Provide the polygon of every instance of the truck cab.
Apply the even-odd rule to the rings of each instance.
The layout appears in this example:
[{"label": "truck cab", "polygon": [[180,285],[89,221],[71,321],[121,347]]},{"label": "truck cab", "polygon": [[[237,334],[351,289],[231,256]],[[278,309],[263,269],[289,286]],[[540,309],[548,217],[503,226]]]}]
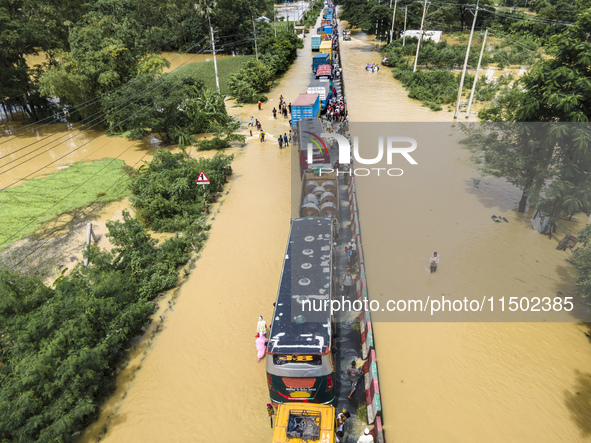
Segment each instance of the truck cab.
[{"label": "truck cab", "polygon": [[325,443],[335,443],[335,407],[328,405],[323,405],[303,403],[280,404],[277,410],[277,414],[272,443],[308,443],[312,442]]}]

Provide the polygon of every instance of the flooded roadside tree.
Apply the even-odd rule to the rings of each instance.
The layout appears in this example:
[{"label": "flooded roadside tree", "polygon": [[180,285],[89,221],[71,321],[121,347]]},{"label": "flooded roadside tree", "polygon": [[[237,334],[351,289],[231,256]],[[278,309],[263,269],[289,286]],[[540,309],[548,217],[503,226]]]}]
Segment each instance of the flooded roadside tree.
[{"label": "flooded roadside tree", "polygon": [[591,135],[585,123],[589,123],[591,104],[591,73],[588,68],[591,63],[591,12],[585,11],[579,15],[574,26],[566,28],[561,34],[552,38],[552,58],[538,61],[529,73],[525,75],[511,87],[503,91],[490,107],[479,112],[481,120],[492,122],[536,122],[535,136],[528,138],[533,144],[523,142],[498,144],[483,147],[487,162],[502,175],[524,191],[518,210],[525,211],[526,199],[555,218],[563,211],[573,213],[590,210],[589,202],[591,193]]}]

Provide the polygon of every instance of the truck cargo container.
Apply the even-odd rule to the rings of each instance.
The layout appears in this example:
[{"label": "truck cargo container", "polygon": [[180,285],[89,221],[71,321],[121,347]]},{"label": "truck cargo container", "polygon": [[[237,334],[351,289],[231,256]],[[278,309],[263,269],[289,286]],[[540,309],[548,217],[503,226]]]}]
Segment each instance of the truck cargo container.
[{"label": "truck cargo container", "polygon": [[302,174],[302,185],[300,207],[300,217],[319,216],[336,218],[335,222],[338,223],[339,211],[339,204],[337,184],[337,174],[330,165],[324,166],[314,164],[314,165]]},{"label": "truck cargo container", "polygon": [[311,37],[311,47],[312,51],[318,51],[320,47],[322,41],[322,37],[320,35],[316,35]]},{"label": "truck cargo container", "polygon": [[307,93],[311,94],[318,93],[321,104],[321,110],[324,111],[329,100],[332,95],[330,80],[315,80],[310,83],[307,88]]},{"label": "truck cargo container", "polygon": [[321,65],[330,64],[330,54],[321,53],[321,54],[314,55],[312,61],[312,69],[315,74],[317,70],[317,68]]},{"label": "truck cargo container", "polygon": [[320,103],[319,94],[300,94],[292,104],[292,127],[296,128],[299,120],[303,118],[311,118],[318,117],[320,113]]},{"label": "truck cargo container", "polygon": [[331,26],[324,26],[324,31],[326,35],[332,35],[333,33],[333,27]]},{"label": "truck cargo container", "polygon": [[323,54],[329,54],[330,57],[329,62],[329,64],[331,59],[332,61],[332,41],[330,40],[325,40],[323,41],[322,41],[319,48],[319,52]]},{"label": "truck cargo container", "polygon": [[319,80],[321,79],[332,80],[333,76],[332,71],[332,67],[329,63],[324,65],[320,65],[317,69],[315,74],[315,78]]},{"label": "truck cargo container", "polygon": [[[328,152],[327,145],[321,135],[323,132],[322,121],[318,118],[304,118],[299,120],[297,127],[297,142],[299,147],[300,161],[300,174],[303,175],[306,170],[316,171],[320,169],[331,169],[331,164],[330,153]],[[310,143],[312,150],[312,163],[308,164],[308,146]]]}]

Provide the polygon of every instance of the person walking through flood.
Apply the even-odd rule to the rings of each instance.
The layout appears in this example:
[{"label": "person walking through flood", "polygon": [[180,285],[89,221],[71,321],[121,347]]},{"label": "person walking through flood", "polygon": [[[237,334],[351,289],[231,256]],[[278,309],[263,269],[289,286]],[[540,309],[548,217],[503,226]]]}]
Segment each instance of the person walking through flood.
[{"label": "person walking through flood", "polygon": [[262,108],[261,109],[262,103],[260,99],[258,102],[258,109],[261,110]]},{"label": "person walking through flood", "polygon": [[343,277],[342,282],[342,286],[345,292],[346,299],[347,298],[351,297],[350,296],[351,289],[353,284],[353,278],[349,269]]},{"label": "person walking through flood", "polygon": [[283,142],[286,147],[289,146],[289,141],[287,135],[287,133],[284,133],[283,138]]},{"label": "person walking through flood", "polygon": [[278,137],[278,141],[279,147],[281,150],[283,147],[283,137],[281,135]]},{"label": "person walking through flood", "polygon": [[248,126],[254,126],[254,118],[255,117],[251,116],[250,123],[249,122]]},{"label": "person walking through flood", "polygon": [[369,428],[365,428],[364,431],[364,435],[360,436],[357,441],[357,443],[374,443],[374,439],[372,435],[370,435],[370,431]]},{"label": "person walking through flood", "polygon": [[277,117],[277,112],[276,108],[273,108],[272,113],[274,118],[276,119]]},{"label": "person walking through flood", "polygon": [[261,315],[260,317],[259,315],[259,319],[257,323],[257,333],[261,334],[266,336],[267,330],[267,326],[266,322]]},{"label": "person walking through flood", "polygon": [[437,252],[434,252],[430,260],[430,271],[431,273],[435,273],[437,271],[437,267],[439,263],[439,258],[440,258]]},{"label": "person walking through flood", "polygon": [[264,142],[265,140],[265,131],[263,130],[261,130],[260,135],[260,142]]},{"label": "person walking through flood", "polygon": [[351,384],[351,390],[348,396],[349,400],[357,388],[358,382],[360,377],[363,373],[361,368],[357,368],[356,360],[352,360],[351,367],[347,371],[347,375]]}]

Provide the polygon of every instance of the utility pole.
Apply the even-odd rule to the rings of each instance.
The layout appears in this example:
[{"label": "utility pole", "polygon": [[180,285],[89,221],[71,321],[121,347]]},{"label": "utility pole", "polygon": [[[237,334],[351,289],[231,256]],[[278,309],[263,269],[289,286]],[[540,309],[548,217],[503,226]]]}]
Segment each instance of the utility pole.
[{"label": "utility pole", "polygon": [[418,41],[416,54],[414,64],[413,72],[416,72],[416,70],[418,59],[420,44],[422,36],[423,30],[424,20],[426,12],[427,0],[424,0],[424,6],[421,23]]},{"label": "utility pole", "polygon": [[395,19],[397,3],[397,0],[395,0],[394,4],[394,8],[392,20],[392,24],[390,34],[390,42],[394,41],[393,40],[394,30]]},{"label": "utility pole", "polygon": [[407,7],[405,7],[405,16],[404,23],[403,40],[403,48],[405,45],[405,35],[406,31],[407,15]]},{"label": "utility pole", "polygon": [[477,3],[470,35],[464,64],[461,78],[459,88],[457,100],[456,108],[454,116],[454,120],[458,118],[460,104],[463,85],[465,77],[471,44],[477,16],[479,3],[479,0],[477,2]]},{"label": "utility pole", "polygon": [[251,14],[252,23],[253,22],[254,35],[255,49],[256,59],[258,62],[258,50],[257,41],[256,30],[255,21],[252,15]]},{"label": "utility pole", "polygon": [[477,67],[476,73],[473,84],[470,97],[466,114],[465,119],[469,118],[472,103],[475,92],[476,84],[477,86],[478,77],[484,50],[488,31],[486,28],[483,43],[481,50]]},{"label": "utility pole", "polygon": [[218,71],[216,58],[215,43],[213,32],[209,15],[208,16],[209,25],[210,29],[210,33],[211,41],[213,52],[214,67],[216,80],[216,84],[218,92],[221,96],[220,86],[219,85]]}]

